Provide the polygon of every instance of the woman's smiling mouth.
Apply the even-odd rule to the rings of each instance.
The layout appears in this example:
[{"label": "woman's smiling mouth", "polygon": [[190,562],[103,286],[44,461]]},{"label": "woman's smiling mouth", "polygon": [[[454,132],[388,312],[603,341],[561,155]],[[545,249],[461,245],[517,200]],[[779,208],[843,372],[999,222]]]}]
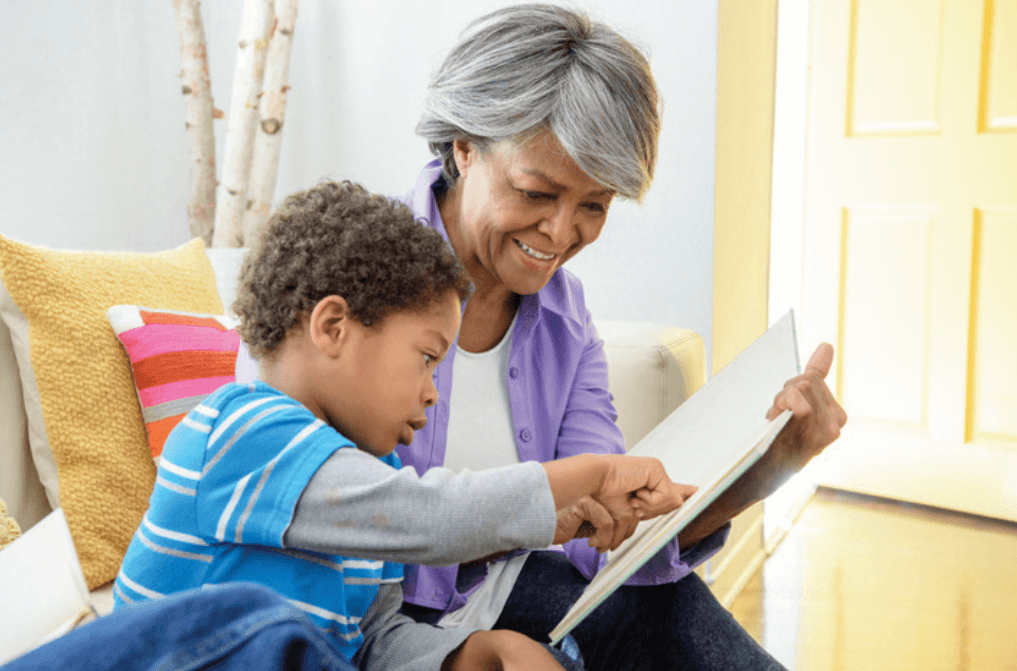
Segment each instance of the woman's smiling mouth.
[{"label": "woman's smiling mouth", "polygon": [[556,255],[542,253],[530,247],[524,243],[518,240],[515,240],[516,243],[523,252],[532,257],[538,260],[544,261],[551,260]]}]

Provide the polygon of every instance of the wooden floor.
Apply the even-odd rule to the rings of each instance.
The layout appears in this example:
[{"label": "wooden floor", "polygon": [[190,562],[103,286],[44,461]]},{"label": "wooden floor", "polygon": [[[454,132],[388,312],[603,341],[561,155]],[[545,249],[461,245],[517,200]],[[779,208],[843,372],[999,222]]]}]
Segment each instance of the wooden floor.
[{"label": "wooden floor", "polygon": [[843,493],[821,490],[808,504],[783,542],[732,605],[732,613],[765,648],[792,671],[862,671],[1017,670],[1017,525]]}]

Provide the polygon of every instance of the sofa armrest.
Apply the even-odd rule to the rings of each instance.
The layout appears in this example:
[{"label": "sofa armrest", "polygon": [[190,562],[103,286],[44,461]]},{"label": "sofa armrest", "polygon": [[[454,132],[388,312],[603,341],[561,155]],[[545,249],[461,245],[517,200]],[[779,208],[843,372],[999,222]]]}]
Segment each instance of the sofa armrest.
[{"label": "sofa armrest", "polygon": [[5,322],[0,319],[0,497],[6,502],[10,516],[15,519],[23,530],[27,530],[52,511],[33,461],[29,445],[27,424],[19,372],[13,349],[10,331]]},{"label": "sofa armrest", "polygon": [[667,416],[704,384],[706,377],[705,345],[702,337],[695,331],[674,326],[647,323],[595,320],[594,324],[604,344],[609,373],[609,384],[619,416],[617,423],[625,438],[627,448],[631,448]]}]

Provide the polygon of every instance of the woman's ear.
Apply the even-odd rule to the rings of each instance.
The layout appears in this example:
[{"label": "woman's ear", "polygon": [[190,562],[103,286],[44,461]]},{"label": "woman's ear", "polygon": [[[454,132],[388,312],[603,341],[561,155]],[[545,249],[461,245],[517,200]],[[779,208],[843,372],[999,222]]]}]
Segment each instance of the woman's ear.
[{"label": "woman's ear", "polygon": [[313,307],[308,320],[308,328],[310,337],[315,346],[325,354],[331,356],[336,356],[347,339],[355,321],[348,304],[342,296],[336,295],[330,295],[322,299]]},{"label": "woman's ear", "polygon": [[453,156],[459,176],[462,176],[471,166],[476,159],[478,148],[468,140],[462,139],[458,139],[453,142]]}]

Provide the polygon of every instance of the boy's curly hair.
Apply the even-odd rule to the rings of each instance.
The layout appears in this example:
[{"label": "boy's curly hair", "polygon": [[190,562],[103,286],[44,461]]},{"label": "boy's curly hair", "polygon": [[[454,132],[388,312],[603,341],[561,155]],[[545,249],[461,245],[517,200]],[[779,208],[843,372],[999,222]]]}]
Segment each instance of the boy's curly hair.
[{"label": "boy's curly hair", "polygon": [[255,358],[270,357],[299,319],[327,295],[340,295],[346,300],[355,319],[370,327],[394,311],[426,309],[452,289],[464,301],[472,289],[467,273],[453,251],[436,230],[416,220],[407,205],[368,192],[361,185],[346,182],[326,182],[288,197],[273,214],[261,243],[245,257],[240,276],[240,286],[233,308],[241,322],[237,330]]}]

